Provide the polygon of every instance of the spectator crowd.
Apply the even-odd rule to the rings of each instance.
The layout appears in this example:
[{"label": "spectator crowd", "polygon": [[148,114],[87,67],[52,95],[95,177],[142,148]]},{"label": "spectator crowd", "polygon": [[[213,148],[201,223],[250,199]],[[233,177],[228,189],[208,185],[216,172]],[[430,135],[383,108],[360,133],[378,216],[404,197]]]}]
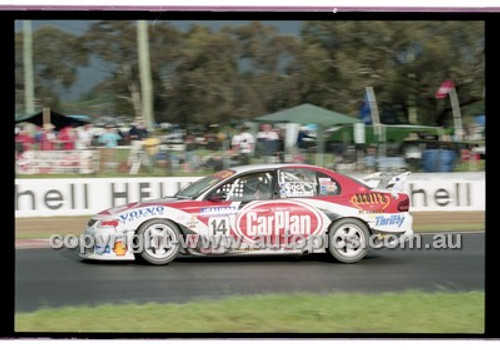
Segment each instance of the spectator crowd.
[{"label": "spectator crowd", "polygon": [[[143,120],[139,118],[128,128],[119,128],[114,125],[107,125],[103,128],[95,127],[91,124],[75,127],[67,126],[56,132],[53,124],[45,124],[41,127],[19,127],[16,136],[16,157],[26,151],[73,151],[99,149],[101,167],[101,171],[116,170],[120,167],[119,172],[137,173],[141,167],[146,167],[148,171],[159,169],[166,174],[179,171],[187,173],[199,171],[216,171],[233,166],[260,163],[279,163],[283,162],[298,163],[315,162],[316,142],[314,133],[304,127],[299,128],[294,142],[285,141],[284,129],[274,127],[268,123],[260,124],[258,131],[246,123],[232,128],[225,126],[205,129],[203,133],[176,129],[165,135],[152,136],[145,126]],[[422,146],[422,138],[418,137],[412,143],[400,144],[397,149],[385,144],[383,154],[377,145],[337,144],[327,145],[325,152],[334,158],[326,166],[341,172],[364,172],[409,169],[417,172],[424,162],[425,150],[430,145]],[[117,154],[116,148],[120,145],[129,145],[124,159],[123,152]],[[466,149],[457,154],[462,160],[467,158]],[[454,167],[450,162],[449,170]]]}]

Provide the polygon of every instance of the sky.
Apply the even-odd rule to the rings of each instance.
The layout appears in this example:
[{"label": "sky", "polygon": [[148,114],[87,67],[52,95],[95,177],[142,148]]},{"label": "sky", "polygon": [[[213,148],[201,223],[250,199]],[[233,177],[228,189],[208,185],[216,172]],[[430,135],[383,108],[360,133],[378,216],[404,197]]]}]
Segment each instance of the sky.
[{"label": "sky", "polygon": [[[61,98],[67,101],[76,99],[82,94],[89,91],[100,82],[104,79],[110,70],[106,63],[93,56],[88,67],[82,67],[78,68],[78,78],[74,85],[65,92],[61,94]],[[54,26],[75,35],[83,35],[93,21],[77,20],[38,20],[32,22],[32,30],[35,31],[41,27],[46,26]],[[203,24],[216,31],[226,25],[244,25],[252,21],[235,21],[168,21],[181,30],[186,31],[193,24]],[[299,35],[302,21],[260,21],[263,23],[276,27],[281,34]],[[22,21],[15,21],[15,33],[22,32],[23,25]]]}]

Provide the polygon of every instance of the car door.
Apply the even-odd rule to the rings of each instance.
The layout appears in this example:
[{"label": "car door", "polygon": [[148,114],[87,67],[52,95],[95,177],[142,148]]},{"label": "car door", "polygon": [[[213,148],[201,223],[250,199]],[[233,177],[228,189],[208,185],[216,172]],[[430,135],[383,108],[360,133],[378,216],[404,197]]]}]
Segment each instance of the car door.
[{"label": "car door", "polygon": [[208,235],[231,235],[235,238],[240,238],[243,242],[254,244],[259,240],[261,236],[270,236],[274,234],[274,227],[272,224],[273,211],[272,204],[275,193],[275,180],[274,171],[262,171],[258,172],[246,173],[234,178],[220,186],[213,193],[208,195],[207,208],[203,209],[200,213],[207,221]]},{"label": "car door", "polygon": [[283,213],[286,229],[281,232],[282,236],[286,234],[286,238],[281,239],[286,242],[290,245],[295,242],[298,246],[301,241],[306,240],[308,236],[321,233],[324,225],[324,216],[314,205],[313,198],[319,195],[320,186],[316,171],[304,168],[298,168],[289,167],[279,169],[277,175],[277,180],[279,191],[279,198],[276,202],[276,210],[285,211]]}]

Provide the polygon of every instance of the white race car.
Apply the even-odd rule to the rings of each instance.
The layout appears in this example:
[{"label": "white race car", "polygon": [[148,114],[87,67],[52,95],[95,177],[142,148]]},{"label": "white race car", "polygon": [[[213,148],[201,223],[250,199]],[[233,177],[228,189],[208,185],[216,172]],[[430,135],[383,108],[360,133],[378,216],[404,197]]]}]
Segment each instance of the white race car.
[{"label": "white race car", "polygon": [[150,263],[159,265],[171,263],[179,254],[202,255],[240,254],[267,254],[271,253],[300,254],[307,252],[328,252],[337,260],[344,263],[356,263],[365,256],[371,243],[378,243],[387,238],[399,242],[413,235],[413,220],[409,212],[409,197],[400,191],[409,172],[389,177],[376,174],[366,179],[382,183],[376,188],[371,188],[368,184],[324,168],[300,164],[273,164],[244,166],[223,170],[192,183],[171,197],[130,204],[105,210],[91,218],[82,237],[87,244],[81,254],[84,259],[105,260],[134,260],[139,257]]}]

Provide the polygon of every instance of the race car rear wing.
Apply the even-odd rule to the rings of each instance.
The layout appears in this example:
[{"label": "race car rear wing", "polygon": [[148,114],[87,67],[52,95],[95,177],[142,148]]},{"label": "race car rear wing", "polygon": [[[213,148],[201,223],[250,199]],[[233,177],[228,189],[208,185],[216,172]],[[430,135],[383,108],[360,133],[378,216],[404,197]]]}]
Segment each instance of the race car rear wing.
[{"label": "race car rear wing", "polygon": [[408,176],[412,173],[410,172],[405,172],[397,174],[395,173],[388,173],[379,172],[368,175],[362,178],[361,181],[371,188],[377,190],[386,192],[390,192],[393,197],[397,197],[397,192],[402,192]]}]

